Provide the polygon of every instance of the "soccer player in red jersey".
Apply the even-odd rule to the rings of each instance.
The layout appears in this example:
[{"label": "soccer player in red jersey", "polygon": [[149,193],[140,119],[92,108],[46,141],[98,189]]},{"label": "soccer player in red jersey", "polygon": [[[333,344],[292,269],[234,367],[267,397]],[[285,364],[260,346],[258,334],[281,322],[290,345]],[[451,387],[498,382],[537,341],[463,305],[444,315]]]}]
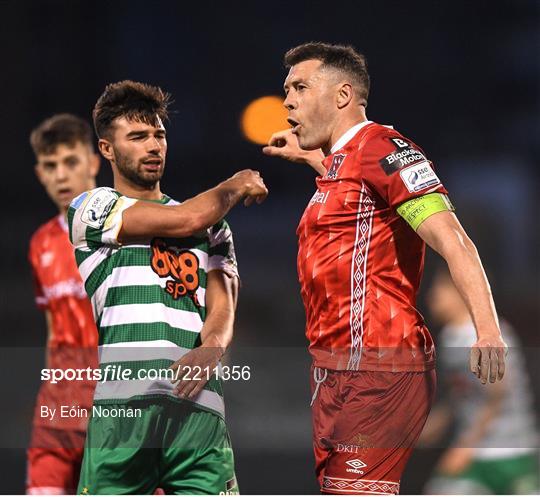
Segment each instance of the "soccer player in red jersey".
[{"label": "soccer player in red jersey", "polygon": [[[74,197],[95,187],[95,177],[99,168],[99,159],[93,148],[92,130],[87,122],[71,114],[58,114],[44,121],[31,133],[30,141],[36,157],[35,173],[58,210],[58,215],[41,226],[32,237],[29,250],[29,258],[33,273],[37,306],[45,312],[48,334],[47,343],[46,368],[97,368],[97,334],[91,305],[86,293],[76,264],[72,245],[69,240],[66,218],[67,208]],[[95,382],[84,381],[63,381],[56,384],[43,383],[37,398],[30,447],[27,453],[27,494],[60,494],[75,493],[77,486],[86,432],[87,418],[79,416],[62,416],[62,406],[68,410],[72,407],[91,410]]]},{"label": "soccer player in red jersey", "polygon": [[316,471],[322,493],[349,494],[397,494],[403,470],[428,415],[435,391],[434,344],[415,302],[421,278],[426,242],[447,261],[452,277],[473,318],[478,338],[471,351],[471,369],[483,382],[500,380],[504,374],[506,345],[502,339],[489,286],[477,252],[456,217],[446,191],[422,149],[392,128],[368,121],[365,112],[370,84],[365,59],[350,47],[310,42],[287,51],[284,64],[290,69],[284,85],[291,129],[274,135],[264,153],[309,164],[318,172],[317,189],[307,206],[298,227],[298,272],[306,315],[306,332],[313,361],[312,402]]}]

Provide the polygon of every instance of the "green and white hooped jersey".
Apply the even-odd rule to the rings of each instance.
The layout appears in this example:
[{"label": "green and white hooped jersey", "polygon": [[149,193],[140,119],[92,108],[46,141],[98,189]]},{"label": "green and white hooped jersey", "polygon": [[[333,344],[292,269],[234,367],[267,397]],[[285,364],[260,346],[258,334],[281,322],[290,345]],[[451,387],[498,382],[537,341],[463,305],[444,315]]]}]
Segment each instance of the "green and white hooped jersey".
[{"label": "green and white hooped jersey", "polygon": [[[102,376],[107,372],[106,381],[98,381],[94,397],[94,404],[119,404],[134,400],[167,396],[173,400],[171,378],[156,377],[156,371],[163,371],[183,355],[200,344],[200,333],[206,315],[205,294],[208,271],[220,269],[232,277],[238,276],[237,266],[231,230],[224,220],[195,236],[179,239],[153,238],[136,243],[122,244],[118,241],[123,211],[139,200],[123,196],[112,188],[98,188],[84,193],[73,200],[68,211],[69,235],[75,250],[75,256],[87,293],[90,298],[99,334],[99,360]],[[221,383],[214,376],[193,401],[200,407],[224,416],[224,407]],[[111,373],[131,369],[128,379]],[[159,202],[168,205],[178,205],[175,201],[166,196]]]}]

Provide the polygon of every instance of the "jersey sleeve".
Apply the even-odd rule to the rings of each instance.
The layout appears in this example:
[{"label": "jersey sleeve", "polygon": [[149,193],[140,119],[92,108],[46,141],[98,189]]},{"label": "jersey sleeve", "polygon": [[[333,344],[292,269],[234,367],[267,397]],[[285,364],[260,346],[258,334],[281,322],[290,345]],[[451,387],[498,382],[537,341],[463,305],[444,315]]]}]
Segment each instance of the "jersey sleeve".
[{"label": "jersey sleeve", "polygon": [[110,188],[97,188],[84,193],[72,201],[68,211],[68,223],[70,240],[76,249],[84,249],[92,245],[98,245],[121,246],[118,237],[122,224],[122,215],[125,210],[138,201],[124,196]]},{"label": "jersey sleeve", "polygon": [[235,252],[232,232],[226,220],[222,220],[211,228],[209,230],[210,239],[209,250],[209,255],[208,272],[214,270],[220,270],[224,272],[230,277],[239,277],[238,268]]},{"label": "jersey sleeve", "polygon": [[41,310],[45,310],[49,308],[49,302],[48,298],[45,293],[43,286],[39,277],[39,258],[38,254],[34,245],[34,241],[32,239],[30,246],[28,254],[28,258],[31,268],[33,284],[35,299],[36,306]]},{"label": "jersey sleeve", "polygon": [[436,192],[446,194],[447,192],[436,174],[432,163],[418,146],[392,129],[388,129],[370,138],[362,150],[362,174],[363,178],[373,190],[377,192],[387,204],[394,209],[405,201],[430,193]]}]

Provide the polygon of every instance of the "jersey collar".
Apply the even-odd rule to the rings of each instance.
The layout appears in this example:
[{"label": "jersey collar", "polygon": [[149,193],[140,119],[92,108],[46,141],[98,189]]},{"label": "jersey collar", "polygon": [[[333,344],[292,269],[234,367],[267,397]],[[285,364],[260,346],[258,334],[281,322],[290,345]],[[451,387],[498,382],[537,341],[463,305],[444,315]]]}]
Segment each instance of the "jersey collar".
[{"label": "jersey collar", "polygon": [[373,122],[369,120],[367,120],[362,122],[355,125],[345,132],[336,142],[333,146],[330,151],[330,155],[333,154],[345,146],[358,132],[361,129],[365,126]]}]

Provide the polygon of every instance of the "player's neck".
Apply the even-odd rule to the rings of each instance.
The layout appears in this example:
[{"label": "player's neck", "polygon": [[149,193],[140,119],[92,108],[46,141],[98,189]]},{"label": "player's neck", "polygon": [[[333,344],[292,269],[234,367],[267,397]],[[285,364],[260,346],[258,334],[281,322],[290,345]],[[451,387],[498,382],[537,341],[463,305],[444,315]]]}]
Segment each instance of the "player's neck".
[{"label": "player's neck", "polygon": [[350,129],[354,126],[363,122],[367,120],[364,110],[361,111],[348,116],[346,116],[338,121],[334,127],[331,134],[330,140],[327,145],[323,147],[323,151],[325,155],[329,155],[334,144]]},{"label": "player's neck", "polygon": [[114,177],[114,188],[124,196],[137,199],[146,200],[162,200],[163,195],[160,189],[160,185],[159,180],[153,187],[147,188],[134,184],[119,175]]}]

